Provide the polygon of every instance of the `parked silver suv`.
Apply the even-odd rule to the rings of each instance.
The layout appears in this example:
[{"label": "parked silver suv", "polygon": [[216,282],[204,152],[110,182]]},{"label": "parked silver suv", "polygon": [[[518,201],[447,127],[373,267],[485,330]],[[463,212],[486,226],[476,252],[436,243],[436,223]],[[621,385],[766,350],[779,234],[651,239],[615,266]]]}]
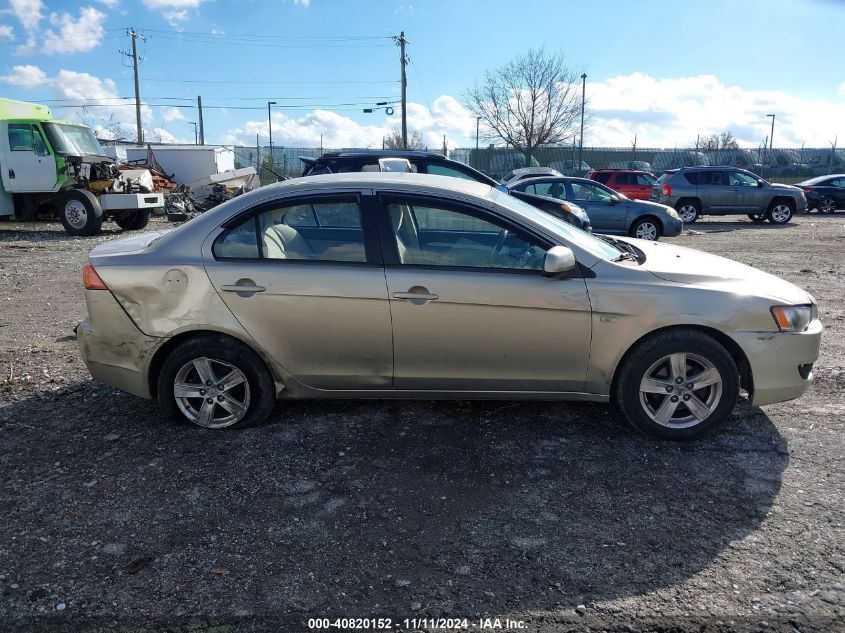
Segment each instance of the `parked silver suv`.
[{"label": "parked silver suv", "polygon": [[745,214],[755,222],[769,221],[774,224],[786,224],[796,212],[803,213],[808,204],[801,188],[782,184],[771,184],[748,171],[736,168],[722,167],[689,167],[666,171],[653,186],[650,200],[674,207],[685,224],[694,222],[703,214],[723,215],[732,214]]}]

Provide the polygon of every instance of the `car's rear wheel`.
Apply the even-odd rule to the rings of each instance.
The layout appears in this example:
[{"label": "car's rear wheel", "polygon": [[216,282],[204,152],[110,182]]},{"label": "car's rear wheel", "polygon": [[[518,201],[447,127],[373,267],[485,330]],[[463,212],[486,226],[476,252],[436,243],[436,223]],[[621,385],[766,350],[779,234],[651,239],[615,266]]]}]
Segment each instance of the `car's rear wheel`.
[{"label": "car's rear wheel", "polygon": [[837,206],[836,202],[831,198],[826,196],[821,198],[818,208],[820,213],[829,214],[835,213]]},{"label": "car's rear wheel", "polygon": [[640,431],[652,437],[676,440],[694,439],[710,431],[725,421],[733,409],[739,393],[739,379],[736,364],[724,347],[708,335],[695,330],[679,329],[658,334],[639,344],[628,356],[620,369],[616,382],[616,400],[629,422]]},{"label": "car's rear wheel", "polygon": [[690,224],[696,222],[700,214],[700,204],[697,200],[691,199],[682,199],[676,204],[676,209],[681,220],[686,224]]},{"label": "car's rear wheel", "polygon": [[748,218],[753,222],[757,223],[761,223],[765,221],[766,219],[766,214],[748,214]]},{"label": "car's rear wheel", "polygon": [[767,219],[773,224],[786,224],[791,220],[794,213],[794,205],[790,202],[780,200],[782,201],[774,201],[769,208],[766,215]]},{"label": "car's rear wheel", "polygon": [[263,360],[246,346],[230,338],[208,335],[188,340],[170,353],[163,364],[157,381],[159,402],[167,414],[206,428],[219,429],[252,424],[261,422],[269,416],[275,403],[274,384]]},{"label": "car's rear wheel", "polygon": [[637,220],[632,225],[629,231],[629,236],[641,239],[656,241],[662,236],[662,226],[660,222],[650,217],[646,217]]}]

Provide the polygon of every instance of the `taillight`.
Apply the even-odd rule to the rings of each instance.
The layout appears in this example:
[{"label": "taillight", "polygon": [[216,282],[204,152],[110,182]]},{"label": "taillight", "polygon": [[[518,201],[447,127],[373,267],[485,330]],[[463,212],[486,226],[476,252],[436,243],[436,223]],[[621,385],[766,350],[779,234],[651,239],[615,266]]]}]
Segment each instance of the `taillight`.
[{"label": "taillight", "polygon": [[672,194],[672,189],[670,185],[666,184],[664,184],[662,188],[663,195],[666,196],[671,196]]},{"label": "taillight", "polygon": [[98,274],[95,269],[90,263],[86,263],[83,268],[83,281],[85,289],[92,290],[102,290],[107,289],[107,287]]},{"label": "taillight", "polygon": [[802,187],[802,189],[805,193],[809,193],[813,191],[814,190],[810,187]]}]

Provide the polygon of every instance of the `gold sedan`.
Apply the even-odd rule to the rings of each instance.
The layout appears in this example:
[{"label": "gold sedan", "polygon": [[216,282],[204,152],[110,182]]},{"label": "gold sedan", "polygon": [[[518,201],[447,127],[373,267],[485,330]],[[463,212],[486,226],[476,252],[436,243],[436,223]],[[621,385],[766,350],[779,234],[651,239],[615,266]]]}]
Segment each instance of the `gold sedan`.
[{"label": "gold sedan", "polygon": [[654,241],[592,236],[487,185],[454,178],[406,173],[352,173],[293,179],[243,195],[171,231],[140,235],[95,247],[83,272],[88,315],[78,328],[81,353],[94,378],[144,398],[157,398],[165,412],[210,429],[264,421],[280,398],[477,398],[615,401],[636,429],[656,437],[688,440],[727,420],[743,387],[758,406],[796,398],[809,387],[823,329],[812,296],[788,282],[727,259]]}]

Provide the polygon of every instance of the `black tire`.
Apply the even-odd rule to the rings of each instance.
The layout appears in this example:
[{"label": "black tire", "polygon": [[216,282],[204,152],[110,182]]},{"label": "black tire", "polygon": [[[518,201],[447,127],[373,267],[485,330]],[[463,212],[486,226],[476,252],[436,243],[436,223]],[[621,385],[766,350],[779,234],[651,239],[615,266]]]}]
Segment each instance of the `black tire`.
[{"label": "black tire", "polygon": [[747,216],[752,222],[756,223],[760,223],[764,222],[767,218],[766,214],[748,214]]},{"label": "black tire", "polygon": [[825,196],[820,199],[818,207],[818,212],[822,214],[832,214],[836,212],[837,204],[834,199],[827,196]]},{"label": "black tire", "polygon": [[121,228],[125,230],[140,230],[146,227],[149,221],[151,214],[149,210],[140,209],[135,211],[125,212],[114,216],[114,220],[118,225]]},{"label": "black tire", "polygon": [[691,224],[696,222],[700,215],[701,211],[701,207],[700,203],[697,199],[689,198],[685,198],[680,200],[679,200],[675,207],[682,221],[686,224]]},{"label": "black tire", "polygon": [[635,221],[631,226],[629,232],[630,237],[655,241],[659,240],[663,233],[662,223],[654,217],[646,216]]},{"label": "black tire", "polygon": [[770,205],[766,213],[766,219],[773,224],[780,225],[788,223],[792,218],[795,212],[795,204],[792,200],[776,199]]},{"label": "black tire", "polygon": [[100,232],[103,220],[103,211],[97,198],[90,191],[78,189],[70,189],[60,199],[57,214],[67,233],[77,236],[90,236]]},{"label": "black tire", "polygon": [[[627,356],[620,367],[615,382],[615,399],[628,421],[641,432],[654,438],[673,440],[691,440],[702,436],[722,424],[730,415],[736,403],[739,391],[739,376],[734,360],[721,344],[709,336],[697,330],[684,328],[670,330],[656,334],[639,343]],[[686,378],[693,378],[705,369],[716,369],[720,382],[689,391],[687,383],[677,384],[671,377],[671,362],[665,360],[681,353],[685,355],[683,365]],[[665,377],[666,386],[661,386],[659,392],[641,393],[641,385],[646,377],[654,377],[656,373],[668,372]],[[687,402],[703,404],[711,411],[701,419],[695,415],[692,408],[687,408]],[[673,412],[665,425],[660,423],[651,416],[658,417],[665,402]],[[652,386],[663,384],[662,380],[656,378],[649,382]],[[674,391],[667,393],[663,390],[671,385]]]},{"label": "black tire", "polygon": [[[242,427],[263,422],[271,413],[275,404],[275,386],[267,366],[257,354],[245,345],[228,337],[209,334],[190,339],[177,346],[165,359],[157,379],[157,394],[160,405],[168,416],[211,429]],[[202,359],[206,359],[215,380],[203,383],[195,362],[203,364]],[[244,380],[230,388],[223,388],[222,381],[233,369],[239,371]],[[206,388],[195,396],[186,395],[178,399],[174,391],[178,377],[180,384],[192,390]],[[238,418],[237,406],[233,412],[233,403],[242,404],[243,413]],[[201,419],[206,406],[211,411],[210,418]]]}]

